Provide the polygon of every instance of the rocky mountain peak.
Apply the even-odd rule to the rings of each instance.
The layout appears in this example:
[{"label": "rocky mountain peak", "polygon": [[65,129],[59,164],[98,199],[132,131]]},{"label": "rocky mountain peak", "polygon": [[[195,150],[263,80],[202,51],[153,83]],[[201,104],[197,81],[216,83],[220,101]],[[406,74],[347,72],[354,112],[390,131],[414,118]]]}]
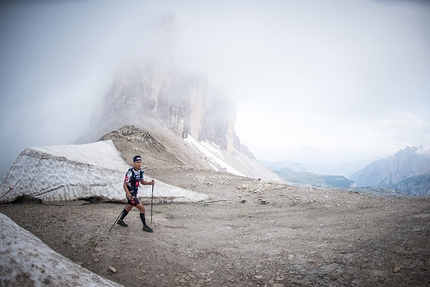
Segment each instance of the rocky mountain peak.
[{"label": "rocky mountain peak", "polygon": [[[235,148],[241,151],[241,145],[235,133],[234,128],[236,120],[236,107],[234,102],[224,93],[209,87],[209,80],[205,72],[191,74],[187,73],[175,66],[173,38],[174,15],[162,16],[154,25],[151,41],[142,47],[142,54],[129,59],[125,59],[119,67],[112,84],[91,124],[93,132],[92,138],[84,138],[83,142],[97,139],[109,132],[125,125],[133,125],[150,131],[154,121],[161,124],[183,138],[190,136],[197,140],[210,140],[225,150],[230,152]],[[152,47],[146,47],[152,43]]]},{"label": "rocky mountain peak", "polygon": [[[173,41],[169,40],[174,19],[170,17],[160,22],[156,28],[156,41],[163,44],[160,51],[152,52],[152,59],[126,61],[119,67],[111,86],[93,119],[91,125],[92,132],[81,139],[79,143],[86,143],[98,140],[105,135],[126,126],[132,126],[141,131],[146,131],[165,147],[178,161],[187,166],[197,166],[201,168],[213,168],[217,170],[230,170],[236,173],[252,177],[260,177],[263,173],[263,178],[279,180],[277,176],[259,163],[251,152],[242,144],[235,132],[236,117],[237,109],[232,97],[224,92],[210,86],[208,77],[204,72],[191,74],[175,67],[174,60],[174,47],[170,46]],[[204,142],[225,153],[221,165],[215,161],[208,163],[209,157],[207,147],[202,147],[198,142]]]},{"label": "rocky mountain peak", "polygon": [[[392,156],[372,162],[363,169],[358,171],[351,176],[351,179],[354,180],[359,187],[375,187],[398,188],[398,186],[413,186],[412,182],[420,176],[426,175],[430,174],[430,150],[425,150],[423,146],[417,147],[410,147],[408,146],[404,149],[400,150]],[[427,194],[430,185],[426,184],[421,187],[422,191],[414,191],[414,194]],[[408,184],[399,184],[403,181],[408,179]],[[418,179],[422,181],[422,176]],[[408,192],[403,187],[403,191]]]}]

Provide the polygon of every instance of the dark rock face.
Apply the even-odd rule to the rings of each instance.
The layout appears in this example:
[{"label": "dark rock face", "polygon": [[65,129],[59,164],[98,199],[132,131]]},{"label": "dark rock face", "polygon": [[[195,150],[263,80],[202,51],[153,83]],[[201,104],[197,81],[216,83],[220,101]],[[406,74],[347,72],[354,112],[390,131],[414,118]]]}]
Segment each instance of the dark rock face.
[{"label": "dark rock face", "polygon": [[199,140],[210,140],[229,152],[234,146],[240,151],[240,145],[235,145],[235,134],[234,129],[236,117],[236,108],[233,102],[228,101],[221,95],[211,94],[209,97],[208,88],[208,81],[206,76],[189,76],[179,74],[164,68],[147,65],[143,68],[130,68],[119,73],[110,91],[106,96],[105,105],[102,113],[93,123],[96,127],[109,126],[110,130],[104,129],[104,133],[126,124],[142,126],[147,129],[145,122],[157,120],[174,133],[183,137],[191,136]]},{"label": "dark rock face", "polygon": [[394,155],[381,160],[375,161],[368,165],[363,169],[354,173],[350,178],[355,181],[358,187],[381,187],[392,188],[415,195],[427,195],[430,188],[430,181],[428,180],[430,172],[430,151],[426,150],[422,147],[407,147]]}]

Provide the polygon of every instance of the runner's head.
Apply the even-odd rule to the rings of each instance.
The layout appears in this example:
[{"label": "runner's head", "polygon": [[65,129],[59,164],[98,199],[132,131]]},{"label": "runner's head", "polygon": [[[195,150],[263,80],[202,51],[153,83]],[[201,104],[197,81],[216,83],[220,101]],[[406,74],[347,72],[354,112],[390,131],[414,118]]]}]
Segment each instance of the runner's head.
[{"label": "runner's head", "polygon": [[141,162],[142,164],[141,156],[139,155],[137,155],[133,157],[133,165],[135,169],[140,169],[141,167]]}]

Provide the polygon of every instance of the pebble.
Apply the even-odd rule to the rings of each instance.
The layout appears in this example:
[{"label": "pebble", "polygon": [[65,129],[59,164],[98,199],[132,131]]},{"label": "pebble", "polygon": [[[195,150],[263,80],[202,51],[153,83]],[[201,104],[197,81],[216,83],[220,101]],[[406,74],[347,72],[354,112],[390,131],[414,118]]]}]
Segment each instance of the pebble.
[{"label": "pebble", "polygon": [[114,267],[110,266],[108,267],[108,271],[112,272],[113,274],[117,273],[117,271]]},{"label": "pebble", "polygon": [[396,266],[395,268],[394,266],[393,273],[396,273],[400,271],[402,269],[400,267]]}]

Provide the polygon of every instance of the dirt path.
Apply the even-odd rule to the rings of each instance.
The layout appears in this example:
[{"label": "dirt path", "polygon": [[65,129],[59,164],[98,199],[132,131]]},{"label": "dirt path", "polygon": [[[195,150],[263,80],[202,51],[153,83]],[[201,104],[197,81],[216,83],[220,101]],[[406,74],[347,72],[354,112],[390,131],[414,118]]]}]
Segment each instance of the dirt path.
[{"label": "dirt path", "polygon": [[[50,247],[91,271],[126,286],[430,286],[430,198],[380,198],[339,191],[292,187],[218,175],[199,173],[189,173],[178,176],[171,176],[172,180],[182,178],[176,185],[185,185],[196,190],[214,193],[224,197],[225,201],[211,203],[154,205],[153,220],[154,234],[142,232],[138,212],[135,208],[127,217],[128,228],[115,225],[110,234],[108,231],[124,205],[111,203],[87,204],[80,202],[67,203],[61,206],[33,204],[0,205],[0,211],[40,238]],[[113,266],[118,272],[113,273],[107,269]],[[149,205],[147,217],[150,222]],[[168,182],[169,174],[163,180]]]}]

